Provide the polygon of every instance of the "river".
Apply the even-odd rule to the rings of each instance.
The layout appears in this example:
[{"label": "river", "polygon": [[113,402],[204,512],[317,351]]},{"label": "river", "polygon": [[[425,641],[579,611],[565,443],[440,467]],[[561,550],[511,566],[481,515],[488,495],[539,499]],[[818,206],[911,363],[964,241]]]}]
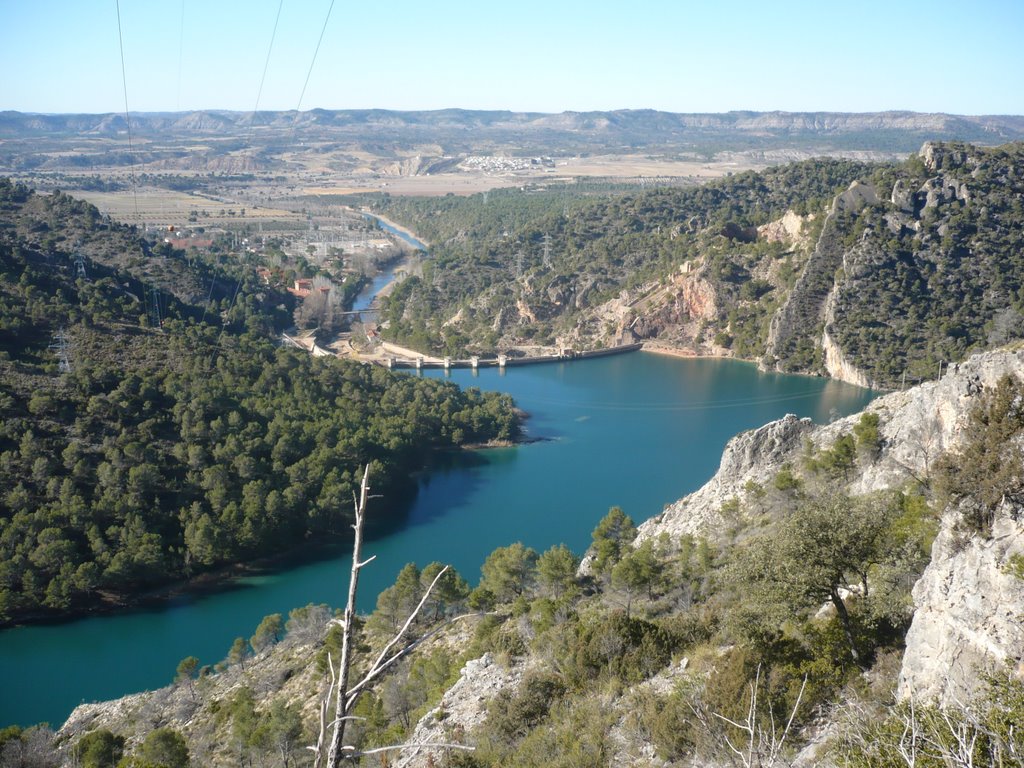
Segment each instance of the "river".
[{"label": "river", "polygon": [[[529,414],[528,433],[543,440],[515,447],[455,454],[420,477],[415,498],[404,505],[387,498],[374,501],[370,513],[390,519],[388,530],[367,543],[365,551],[378,559],[362,572],[360,609],[372,611],[377,593],[392,582],[405,562],[450,561],[471,583],[479,579],[479,566],[491,550],[519,540],[539,551],[563,542],[580,554],[587,548],[591,531],[611,505],[619,505],[638,522],[660,512],[664,506],[700,486],[714,471],[728,437],[793,411],[821,422],[862,409],[874,393],[830,380],[760,373],[753,365],[724,360],[682,359],[637,352],[613,357],[514,368],[452,371],[449,378],[462,385],[508,391]],[[263,616],[311,603],[341,604],[347,583],[347,557],[340,555],[301,564],[278,573],[245,578],[216,594],[182,598],[158,609],[85,619],[58,625],[15,628],[0,632],[0,724],[46,721],[59,725],[78,702],[111,698],[168,684],[180,659],[193,654],[205,665],[224,659],[235,636],[249,636]],[[441,370],[422,375],[445,376]]]},{"label": "river", "polygon": [[[355,299],[352,308],[357,311],[368,310],[379,292],[395,279],[395,271],[401,268],[401,264],[380,272],[372,279],[369,285],[364,288]],[[363,213],[369,219],[375,220],[382,229],[405,242],[418,251],[426,254],[427,246],[407,232],[399,229],[386,220],[374,215]]]},{"label": "river", "polygon": [[375,220],[381,228],[396,237],[402,240],[417,250],[424,252],[428,251],[428,246],[424,243],[408,232],[396,226],[388,220],[374,214],[364,213],[365,217]]}]

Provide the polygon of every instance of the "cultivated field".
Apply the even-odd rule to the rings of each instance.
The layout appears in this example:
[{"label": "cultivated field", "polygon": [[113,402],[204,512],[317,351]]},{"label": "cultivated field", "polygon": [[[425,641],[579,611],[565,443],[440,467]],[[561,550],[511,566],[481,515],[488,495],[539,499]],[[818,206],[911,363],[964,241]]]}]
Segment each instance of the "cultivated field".
[{"label": "cultivated field", "polygon": [[[249,204],[243,201],[212,197],[194,193],[178,192],[152,187],[139,187],[134,193],[130,190],[117,192],[74,191],[75,196],[86,200],[116,220],[134,223],[143,222],[150,224],[183,226],[190,223],[194,226],[237,227],[246,223],[257,223],[261,221],[288,221],[301,222],[306,218],[297,212]],[[194,217],[194,221],[189,221],[190,216]]]}]

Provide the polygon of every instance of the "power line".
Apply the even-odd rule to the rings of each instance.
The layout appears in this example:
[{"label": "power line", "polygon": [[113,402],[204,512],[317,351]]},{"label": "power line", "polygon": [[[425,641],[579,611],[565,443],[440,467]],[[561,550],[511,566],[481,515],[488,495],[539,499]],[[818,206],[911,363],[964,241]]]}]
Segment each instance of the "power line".
[{"label": "power line", "polygon": [[314,66],[327,26],[334,4],[334,0],[331,1],[313,56],[299,99],[296,109],[296,121],[298,118],[298,114]]},{"label": "power line", "polygon": [[211,278],[211,286],[206,303],[204,306],[204,310],[200,323],[201,325],[205,320],[206,315],[212,298],[212,294],[214,290],[215,282],[216,282],[215,278]]},{"label": "power line", "polygon": [[229,306],[229,310],[234,304],[238,293],[240,288],[240,285],[243,279],[244,275],[240,275],[236,284]]},{"label": "power line", "polygon": [[246,141],[247,145],[251,144],[251,140],[256,116],[261,98],[262,93],[274,43],[284,0],[280,0],[269,46],[254,108],[250,119],[248,135]]},{"label": "power line", "polygon": [[119,0],[115,0],[117,15],[119,42],[121,61],[123,91],[124,95],[125,111],[130,160],[132,185],[133,197],[136,220],[140,219],[138,207],[134,153],[131,130],[128,101],[125,60],[123,46],[123,40],[120,11],[119,6]]}]

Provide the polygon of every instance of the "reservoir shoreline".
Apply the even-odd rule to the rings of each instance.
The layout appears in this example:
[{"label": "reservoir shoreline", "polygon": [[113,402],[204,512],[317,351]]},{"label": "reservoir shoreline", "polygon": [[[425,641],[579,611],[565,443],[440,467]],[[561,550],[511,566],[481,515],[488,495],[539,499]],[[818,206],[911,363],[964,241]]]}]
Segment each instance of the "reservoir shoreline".
[{"label": "reservoir shoreline", "polygon": [[[540,552],[561,543],[582,554],[590,541],[590,532],[611,506],[618,506],[639,521],[659,513],[666,505],[695,490],[713,474],[726,441],[737,433],[792,412],[822,423],[839,414],[856,412],[872,399],[873,393],[829,380],[767,374],[729,360],[688,360],[651,354],[609,356],[522,367],[504,375],[496,368],[452,370],[447,376],[461,386],[508,392],[530,416],[527,437],[538,442],[519,446],[445,452],[412,480],[408,501],[390,493],[371,507],[377,522],[366,551],[378,557],[362,576],[358,611],[368,613],[405,563],[448,562],[471,583],[478,581],[480,564],[492,550],[518,540]],[[167,684],[181,658],[194,655],[204,665],[222,661],[235,638],[249,636],[263,617],[311,604],[341,605],[350,562],[342,538],[331,541],[335,548],[310,548],[255,568],[225,569],[203,579],[199,593],[165,591],[161,602],[101,615],[92,613],[71,622],[12,627],[0,631],[0,673],[9,681],[7,689],[21,691],[16,701],[0,696],[0,722],[28,725],[40,721],[61,722],[80,701],[104,700]],[[445,371],[429,370],[420,375],[445,378]]]}]

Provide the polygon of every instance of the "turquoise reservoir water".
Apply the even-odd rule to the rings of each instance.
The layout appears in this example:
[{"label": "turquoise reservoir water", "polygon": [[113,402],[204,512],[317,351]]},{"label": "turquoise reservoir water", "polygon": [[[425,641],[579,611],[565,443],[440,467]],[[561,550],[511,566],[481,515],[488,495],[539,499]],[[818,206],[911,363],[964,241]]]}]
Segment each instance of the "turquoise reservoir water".
[{"label": "turquoise reservoir water", "polygon": [[[410,503],[386,498],[375,501],[371,513],[389,521],[384,532],[366,544],[366,553],[378,556],[361,577],[361,610],[372,610],[377,593],[392,582],[405,562],[450,561],[473,583],[478,579],[480,565],[491,550],[519,540],[539,551],[562,542],[581,554],[589,543],[590,532],[611,506],[619,505],[638,522],[660,512],[664,506],[700,486],[716,469],[723,446],[732,435],[792,412],[821,422],[862,409],[874,393],[828,380],[758,373],[754,366],[730,361],[676,359],[641,352],[606,358],[499,370],[453,371],[450,378],[463,385],[508,391],[529,414],[528,432],[542,441],[516,447],[455,454],[418,479],[418,493]],[[17,628],[0,632],[0,724],[61,723],[78,702],[107,699],[168,684],[180,659],[195,654],[206,665],[224,659],[235,636],[249,636],[262,616],[314,602],[340,605],[347,588],[347,558],[342,555],[302,564],[280,573],[247,578],[216,594],[179,600],[156,610],[87,619],[60,625]]]}]

